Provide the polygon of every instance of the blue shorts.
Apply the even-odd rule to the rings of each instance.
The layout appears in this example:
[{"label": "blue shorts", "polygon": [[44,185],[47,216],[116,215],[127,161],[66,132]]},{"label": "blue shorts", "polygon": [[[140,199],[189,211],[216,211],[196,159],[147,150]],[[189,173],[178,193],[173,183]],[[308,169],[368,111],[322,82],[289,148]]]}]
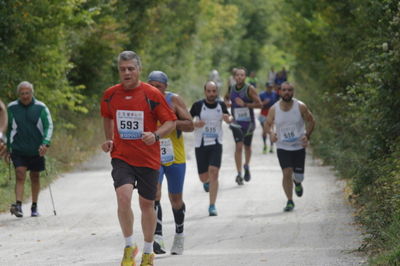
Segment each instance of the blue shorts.
[{"label": "blue shorts", "polygon": [[179,164],[174,164],[167,166],[161,166],[159,172],[159,183],[162,184],[164,175],[164,173],[167,179],[169,193],[174,194],[180,194],[183,192],[183,188],[185,176],[186,167],[186,163],[183,163]]},{"label": "blue shorts", "polygon": [[264,125],[264,123],[267,119],[267,117],[263,115],[260,114],[258,117],[259,122],[260,122],[261,127],[265,126]]}]

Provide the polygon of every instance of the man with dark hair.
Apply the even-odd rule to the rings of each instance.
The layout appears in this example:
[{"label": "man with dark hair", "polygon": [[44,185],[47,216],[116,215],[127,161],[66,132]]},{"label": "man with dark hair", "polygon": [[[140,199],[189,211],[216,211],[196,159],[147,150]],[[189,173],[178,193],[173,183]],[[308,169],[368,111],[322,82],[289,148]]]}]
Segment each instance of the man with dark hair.
[{"label": "man with dark hair", "polygon": [[[258,118],[260,122],[262,129],[264,126],[264,124],[267,118],[270,107],[272,106],[278,101],[279,97],[275,91],[273,90],[273,86],[271,83],[267,82],[265,86],[265,91],[261,92],[259,96],[262,102],[262,108]],[[265,131],[263,130],[262,134],[263,146],[263,153],[266,154],[267,150],[267,142],[266,144],[267,135]],[[274,142],[270,141],[270,148],[269,152],[272,153],[273,151],[273,143]]]},{"label": "man with dark hair", "polygon": [[[264,129],[269,135],[271,140],[276,143],[279,162],[282,169],[283,177],[283,185],[284,191],[288,200],[284,211],[292,211],[294,207],[293,196],[293,182],[295,185],[296,196],[301,197],[303,194],[303,187],[305,159],[306,154],[305,150],[315,125],[315,121],[312,114],[304,103],[294,98],[294,86],[287,82],[283,82],[281,88],[281,100],[272,106],[269,112],[266,123],[264,125]],[[275,123],[275,131],[273,126]]]},{"label": "man with dark hair", "polygon": [[232,119],[224,102],[218,100],[218,89],[216,83],[212,81],[208,81],[204,86],[205,99],[199,100],[192,105],[190,112],[192,116],[196,118],[194,123],[195,131],[195,150],[198,172],[201,181],[202,181],[205,191],[209,193],[209,216],[217,216],[217,211],[215,205],[219,185],[218,181],[219,169],[221,165],[222,155],[222,122],[231,123]]},{"label": "man with dark hair", "polygon": [[23,217],[22,205],[24,190],[24,185],[27,171],[30,171],[32,197],[31,216],[35,217],[39,215],[37,205],[40,188],[40,172],[45,170],[45,155],[50,145],[53,129],[53,122],[48,108],[43,102],[39,101],[33,97],[34,93],[33,85],[29,82],[23,80],[17,87],[18,100],[11,102],[8,106],[8,118],[7,141],[8,150],[15,168],[16,178],[16,185],[15,189],[16,199],[16,203],[11,205],[10,212],[19,218]]},{"label": "man with dark hair", "polygon": [[252,151],[251,148],[253,133],[255,129],[254,108],[261,108],[261,101],[254,86],[247,83],[245,83],[246,77],[246,70],[242,67],[235,70],[235,78],[236,84],[230,87],[224,98],[226,104],[231,106],[231,112],[234,118],[236,127],[232,126],[230,127],[232,131],[235,142],[235,160],[237,171],[236,181],[239,185],[243,185],[243,178],[241,173],[243,147],[244,145],[245,157],[245,162],[243,166],[244,170],[244,180],[249,183],[251,176],[249,166]]},{"label": "man with dark hair", "polygon": [[162,234],[162,211],[160,202],[161,198],[161,188],[164,175],[167,177],[169,197],[172,207],[175,223],[175,236],[171,250],[171,254],[175,255],[179,255],[183,254],[184,246],[184,226],[185,212],[186,208],[183,199],[183,187],[185,178],[186,164],[186,157],[184,143],[183,132],[189,132],[193,131],[193,124],[192,119],[182,98],[177,94],[167,91],[168,83],[168,77],[163,71],[152,71],[148,77],[149,84],[157,88],[164,96],[169,106],[177,116],[176,127],[170,134],[160,140],[161,164],[160,172],[157,189],[157,193],[155,202],[155,206],[157,217],[157,223],[154,238],[154,252],[157,254],[165,254],[165,249]]},{"label": "man with dark hair", "polygon": [[[160,91],[150,85],[139,80],[141,65],[139,56],[131,51],[123,51],[118,58],[118,70],[121,83],[109,88],[104,92],[101,104],[101,112],[106,140],[102,145],[103,152],[111,152],[112,175],[117,198],[119,222],[125,239],[125,245],[124,254],[121,265],[135,265],[135,257],[138,251],[133,232],[133,214],[131,206],[132,193],[134,188],[138,189],[140,207],[142,215],[141,221],[144,238],[144,244],[141,266],[153,265],[154,256],[153,249],[153,236],[156,224],[156,218],[154,210],[154,202],[156,195],[160,164],[160,149],[159,140],[170,133],[175,127],[176,116],[169,107]],[[162,124],[159,128],[157,124],[158,120]]]}]

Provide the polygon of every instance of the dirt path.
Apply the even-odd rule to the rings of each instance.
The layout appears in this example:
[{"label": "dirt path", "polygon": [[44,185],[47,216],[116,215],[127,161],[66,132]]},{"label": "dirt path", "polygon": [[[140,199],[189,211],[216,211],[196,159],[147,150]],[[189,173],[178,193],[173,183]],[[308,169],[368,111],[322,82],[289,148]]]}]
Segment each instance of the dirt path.
[{"label": "dirt path", "polygon": [[[261,152],[260,128],[258,126],[253,142],[254,153],[251,164],[252,180],[239,188],[234,181],[235,173],[233,154],[233,140],[230,131],[225,127],[223,163],[220,174],[220,190],[217,203],[218,217],[208,217],[208,197],[198,179],[191,134],[185,134],[188,157],[184,196],[187,210],[185,229],[186,239],[184,256],[161,255],[156,257],[155,265],[293,265],[362,265],[365,259],[352,251],[360,247],[361,235],[353,223],[352,208],[345,203],[343,192],[343,183],[337,180],[331,171],[308,156],[306,168],[305,191],[303,198],[295,198],[296,208],[290,214],[282,211],[286,201],[281,185],[281,173],[275,153],[264,155]],[[18,219],[8,213],[0,215],[0,265],[119,265],[124,243],[120,231],[116,214],[116,202],[110,174],[109,157],[104,154],[100,154],[74,172],[64,175],[51,185],[58,215],[53,215],[49,191],[45,190],[41,192],[39,203],[41,216],[37,218],[26,217]],[[164,233],[167,250],[171,248],[174,232],[173,216],[164,185],[163,190]],[[140,248],[143,243],[139,223],[135,223],[135,231]],[[136,191],[134,194],[133,204],[136,220],[139,216]],[[23,208],[25,215],[29,214],[30,205],[24,204]]]}]

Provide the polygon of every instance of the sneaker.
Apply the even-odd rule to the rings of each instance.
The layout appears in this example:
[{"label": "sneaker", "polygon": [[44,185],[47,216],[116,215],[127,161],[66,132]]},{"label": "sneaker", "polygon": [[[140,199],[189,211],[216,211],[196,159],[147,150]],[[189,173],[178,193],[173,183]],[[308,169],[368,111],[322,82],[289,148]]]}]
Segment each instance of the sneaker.
[{"label": "sneaker", "polygon": [[207,183],[203,183],[203,187],[205,192],[209,192],[209,182],[205,182]]},{"label": "sneaker", "polygon": [[285,212],[288,212],[293,210],[295,205],[294,206],[294,202],[292,200],[288,200],[286,207],[284,209]]},{"label": "sneaker", "polygon": [[249,182],[251,178],[250,171],[249,172],[249,167],[248,165],[244,165],[244,180],[247,182]]},{"label": "sneaker", "polygon": [[154,253],[149,254],[145,253],[143,253],[142,256],[142,258],[140,266],[153,266],[154,264]]},{"label": "sneaker", "polygon": [[183,254],[184,246],[184,237],[181,233],[181,235],[176,234],[174,238],[173,244],[171,250],[171,254],[174,255],[181,255]]},{"label": "sneaker", "polygon": [[31,215],[32,217],[36,217],[39,216],[38,209],[37,211],[37,206],[31,206]]},{"label": "sneaker", "polygon": [[235,181],[236,181],[238,185],[243,185],[243,178],[238,174]]},{"label": "sneaker", "polygon": [[208,210],[209,212],[209,216],[216,216],[218,215],[217,212],[215,205],[210,205]]},{"label": "sneaker", "polygon": [[21,205],[16,204],[12,204],[10,210],[11,214],[14,215],[19,218],[23,217],[23,214]]},{"label": "sneaker", "polygon": [[155,234],[154,236],[153,249],[155,254],[164,254],[166,253],[163,238],[161,235]]},{"label": "sneaker", "polygon": [[298,197],[301,197],[303,194],[303,188],[301,183],[298,183],[294,181],[295,187],[295,192]]},{"label": "sneaker", "polygon": [[263,154],[266,154],[267,152],[267,147],[268,146],[264,145],[263,150]]},{"label": "sneaker", "polygon": [[138,251],[138,249],[136,245],[134,246],[128,246],[124,248],[124,253],[123,258],[121,262],[121,266],[134,266],[136,265],[135,260],[135,256],[137,255]]}]

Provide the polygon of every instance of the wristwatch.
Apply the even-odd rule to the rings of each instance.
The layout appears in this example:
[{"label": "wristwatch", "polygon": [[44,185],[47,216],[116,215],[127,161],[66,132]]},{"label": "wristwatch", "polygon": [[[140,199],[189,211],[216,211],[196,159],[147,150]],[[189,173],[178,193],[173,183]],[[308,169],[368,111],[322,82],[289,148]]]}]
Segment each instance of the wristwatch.
[{"label": "wristwatch", "polygon": [[160,137],[156,132],[153,132],[153,133],[155,137],[155,141],[159,141]]}]

